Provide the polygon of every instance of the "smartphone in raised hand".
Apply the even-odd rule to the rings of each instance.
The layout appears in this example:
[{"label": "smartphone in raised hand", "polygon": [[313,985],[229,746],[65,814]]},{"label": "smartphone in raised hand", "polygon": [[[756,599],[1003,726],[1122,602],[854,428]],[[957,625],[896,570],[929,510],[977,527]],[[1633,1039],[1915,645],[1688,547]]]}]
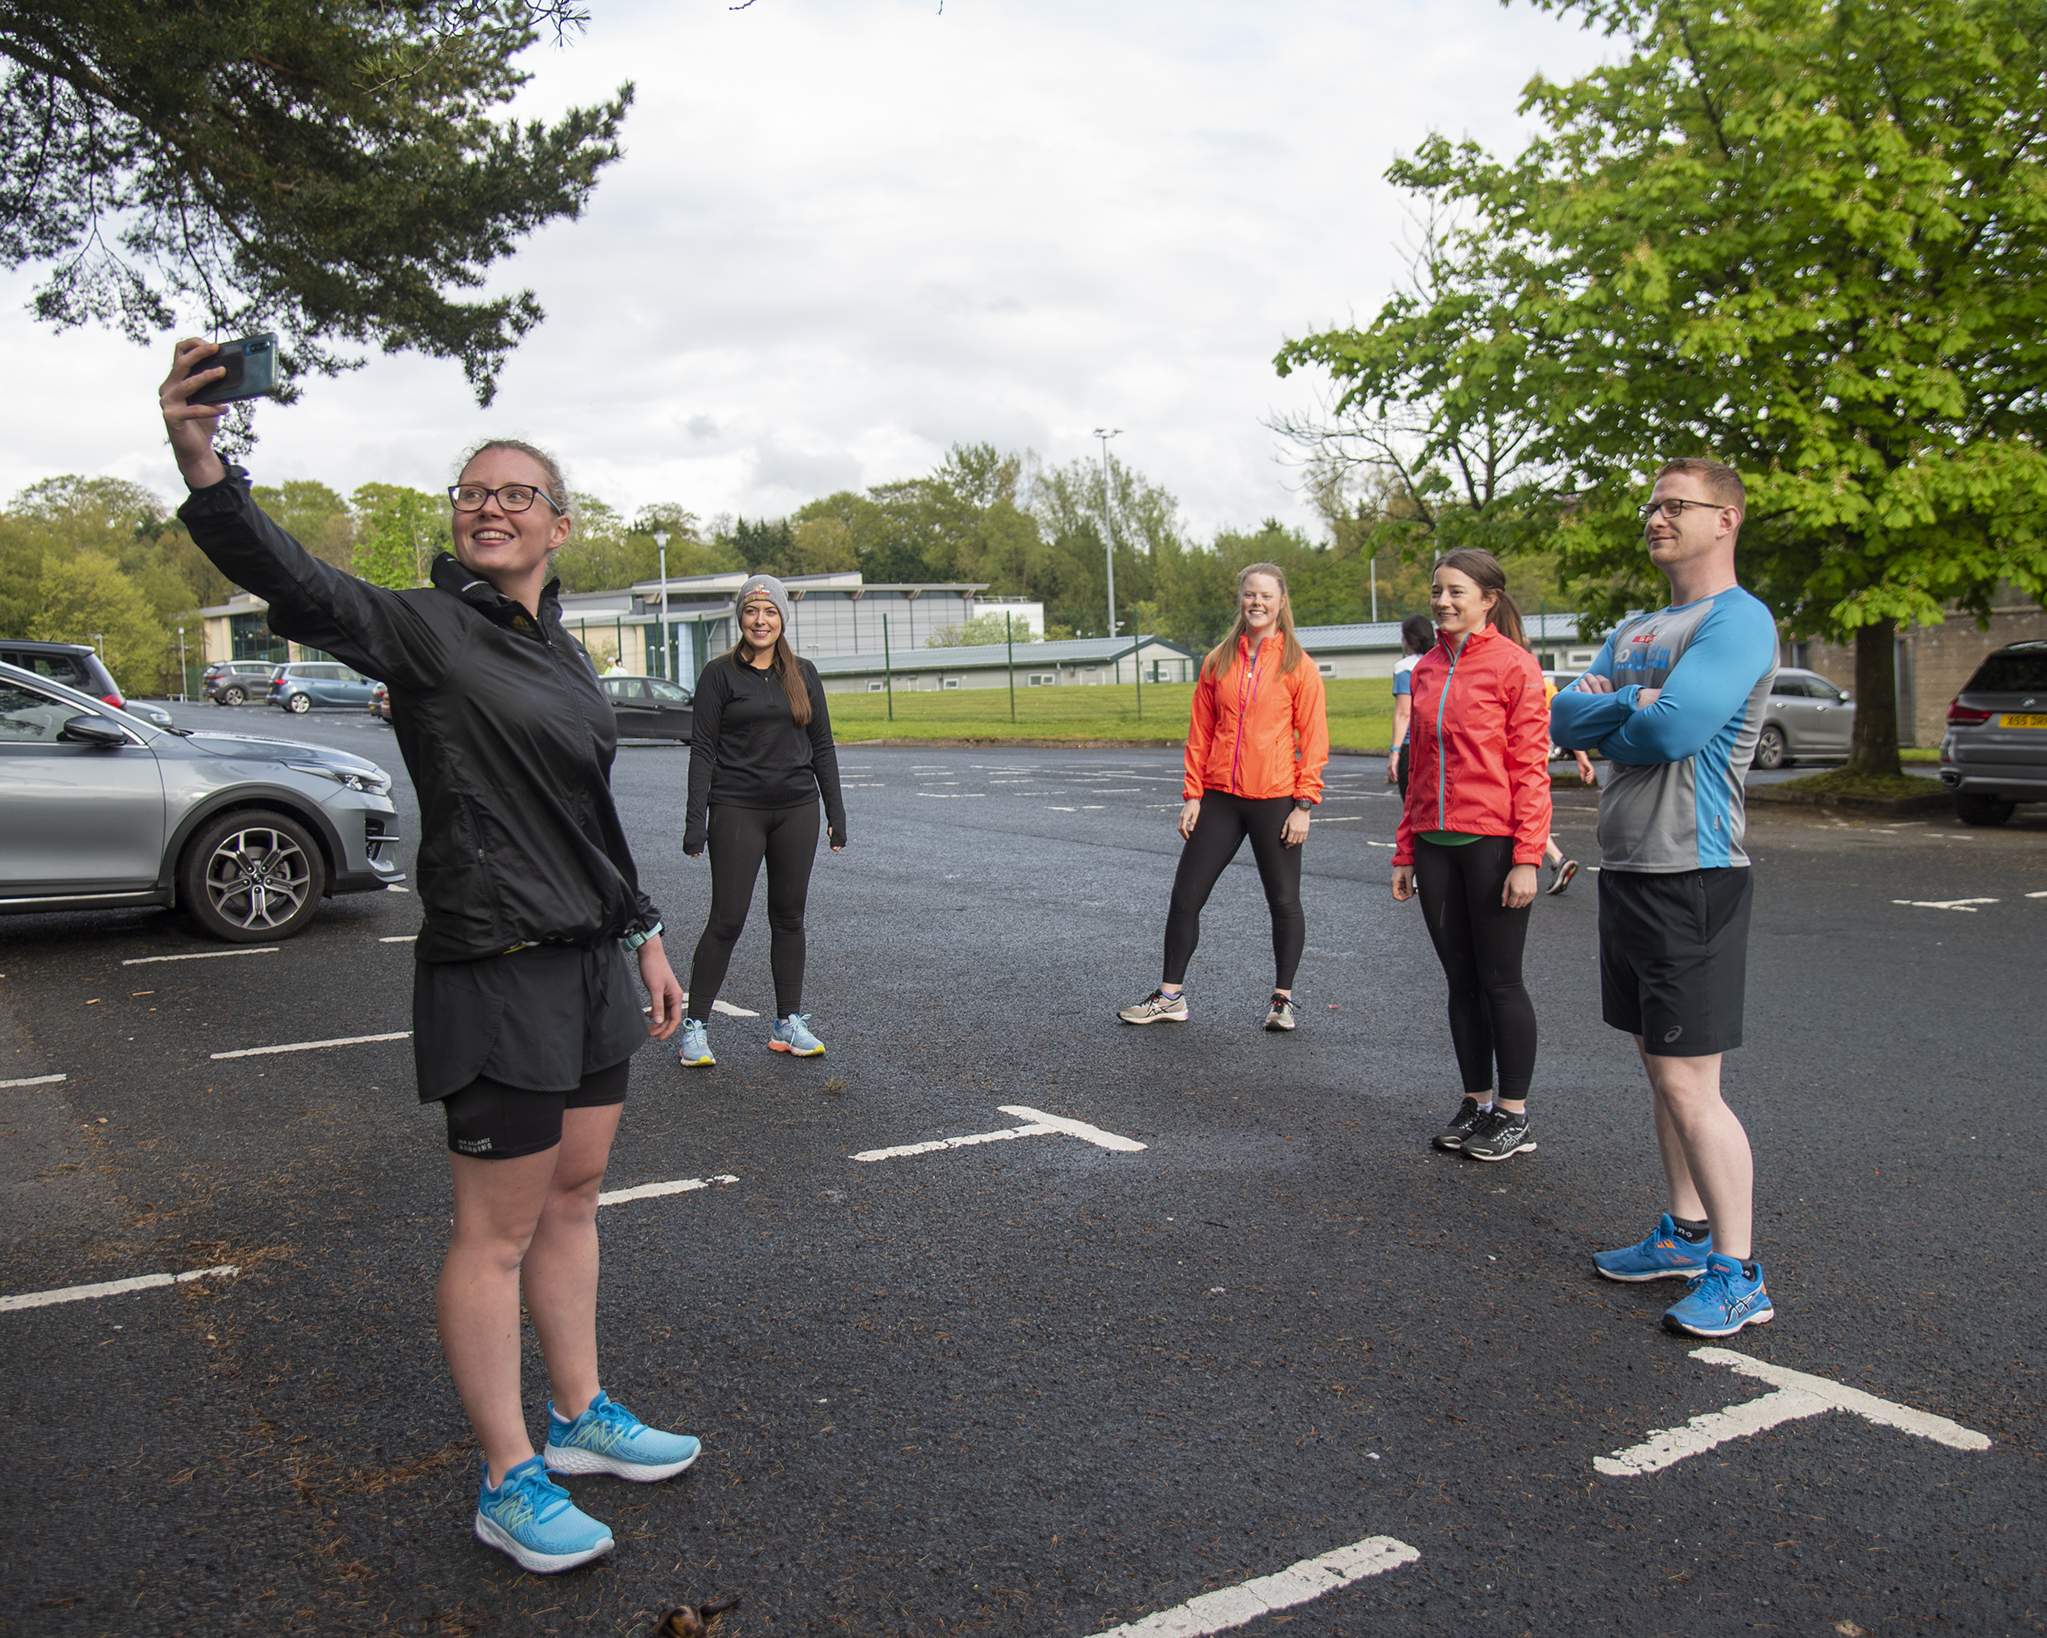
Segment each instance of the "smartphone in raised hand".
[{"label": "smartphone in raised hand", "polygon": [[217,367],[224,367],[227,373],[220,379],[192,394],[187,402],[198,404],[224,404],[268,394],[275,384],[276,335],[260,334],[220,344],[217,351],[194,364],[187,374],[199,374]]}]

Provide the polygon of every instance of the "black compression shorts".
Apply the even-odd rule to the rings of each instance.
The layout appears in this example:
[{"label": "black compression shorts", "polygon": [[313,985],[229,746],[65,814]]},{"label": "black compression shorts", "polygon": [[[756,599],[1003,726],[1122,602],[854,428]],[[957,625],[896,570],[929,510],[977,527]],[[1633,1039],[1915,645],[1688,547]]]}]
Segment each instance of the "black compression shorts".
[{"label": "black compression shorts", "polygon": [[579,1087],[566,1092],[540,1092],[510,1086],[481,1077],[442,1100],[448,1127],[448,1148],[455,1153],[481,1159],[515,1158],[547,1150],[560,1144],[565,1109],[617,1105],[626,1101],[631,1058],[584,1076]]},{"label": "black compression shorts", "polygon": [[1602,1012],[1606,1024],[1640,1037],[1651,1055],[1678,1057],[1711,1056],[1742,1045],[1745,967],[1753,882],[1751,867],[1721,867],[1674,873],[1602,870],[1599,877],[1599,935]]}]

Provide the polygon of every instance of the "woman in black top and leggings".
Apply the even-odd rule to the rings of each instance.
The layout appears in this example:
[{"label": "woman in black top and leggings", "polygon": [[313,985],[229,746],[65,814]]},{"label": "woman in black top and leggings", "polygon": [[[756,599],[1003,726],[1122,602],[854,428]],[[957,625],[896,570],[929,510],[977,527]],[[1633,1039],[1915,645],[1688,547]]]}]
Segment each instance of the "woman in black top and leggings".
[{"label": "woman in black top and leggings", "polygon": [[786,638],[794,607],[780,580],[760,573],[744,582],[738,600],[739,642],[705,668],[697,684],[684,851],[692,858],[709,849],[713,880],[711,913],[693,959],[679,1060],[688,1067],[713,1065],[705,1027],[747,915],[760,868],[767,864],[771,967],[778,1008],[769,1048],[802,1056],[821,1056],[825,1050],[800,1010],[806,951],[804,920],[808,887],[818,840],[820,794],[834,853],[846,846],[846,822],[825,697],[816,668],[794,654]]},{"label": "woman in black top and leggings", "polygon": [[[255,506],[244,471],[224,466],[211,447],[220,408],[187,403],[190,393],[220,378],[211,342],[184,340],[159,397],[171,444],[191,495],[179,512],[196,543],[234,583],[264,596],[275,633],[328,652],[390,685],[394,729],[421,806],[413,1025],[419,1097],[446,1110],[454,1224],[437,1296],[443,1352],[486,1459],[472,1531],[531,1572],[561,1571],[613,1550],[613,1537],[546,1475],[603,1472],[634,1480],[666,1479],[696,1459],[698,1440],[648,1428],[602,1391],[596,1359],[597,1201],[637,1045],[675,1031],[683,997],[662,948],[659,914],[641,891],[608,786],[616,721],[586,653],[562,628],[549,562],[573,528],[560,468],[530,444],[493,440],[473,453],[450,491],[454,553],[436,559],[427,586],[399,591],[371,585],[314,559]],[[541,1344],[553,1394],[538,1455],[520,1401],[521,1294]],[[643,1018],[628,954],[652,1004]]]}]

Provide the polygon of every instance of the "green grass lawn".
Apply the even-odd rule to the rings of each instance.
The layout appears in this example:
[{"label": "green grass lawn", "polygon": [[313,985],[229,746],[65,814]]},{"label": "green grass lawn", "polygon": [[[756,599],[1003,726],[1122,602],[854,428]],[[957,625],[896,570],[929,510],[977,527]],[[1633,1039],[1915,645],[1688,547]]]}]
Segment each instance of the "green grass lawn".
[{"label": "green grass lawn", "polygon": [[[885,694],[834,693],[827,697],[835,736],[840,742],[870,739],[977,739],[1126,740],[1184,743],[1189,727],[1193,684],[1145,685],[1140,718],[1136,690],[1130,686],[1018,687],[1015,697],[1016,722],[1011,722],[1008,690],[896,691],[891,722]],[[1392,702],[1389,678],[1327,681],[1328,721],[1332,745],[1383,750],[1390,737]]]}]

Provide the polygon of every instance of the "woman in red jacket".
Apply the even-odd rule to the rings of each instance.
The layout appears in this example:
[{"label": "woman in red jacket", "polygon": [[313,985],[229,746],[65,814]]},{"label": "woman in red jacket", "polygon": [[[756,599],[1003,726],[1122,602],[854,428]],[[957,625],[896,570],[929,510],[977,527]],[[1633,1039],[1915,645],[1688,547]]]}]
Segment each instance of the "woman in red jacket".
[{"label": "woman in red jacket", "polygon": [[1239,614],[1229,634],[1205,657],[1194,693],[1178,829],[1186,840],[1174,882],[1166,927],[1164,977],[1151,996],[1117,1014],[1125,1023],[1185,1022],[1189,1015],[1183,989],[1184,973],[1198,941],[1200,913],[1222,871],[1249,839],[1271,913],[1277,978],[1263,1028],[1287,1032],[1296,1027],[1291,988],[1306,936],[1300,897],[1301,852],[1312,807],[1319,801],[1328,742],[1322,677],[1296,641],[1283,571],[1269,563],[1247,566],[1238,576]]},{"label": "woman in red jacket", "polygon": [[1522,978],[1522,949],[1552,816],[1548,768],[1549,720],[1540,668],[1524,644],[1521,621],[1498,560],[1483,550],[1456,549],[1437,560],[1430,592],[1439,641],[1414,669],[1410,782],[1397,837],[1391,893],[1398,902],[1419,894],[1430,934],[1449,982],[1449,1017],[1465,1093],[1460,1109],[1434,1146],[1495,1162],[1535,1148],[1525,1107],[1536,1058],[1537,1020]]}]

